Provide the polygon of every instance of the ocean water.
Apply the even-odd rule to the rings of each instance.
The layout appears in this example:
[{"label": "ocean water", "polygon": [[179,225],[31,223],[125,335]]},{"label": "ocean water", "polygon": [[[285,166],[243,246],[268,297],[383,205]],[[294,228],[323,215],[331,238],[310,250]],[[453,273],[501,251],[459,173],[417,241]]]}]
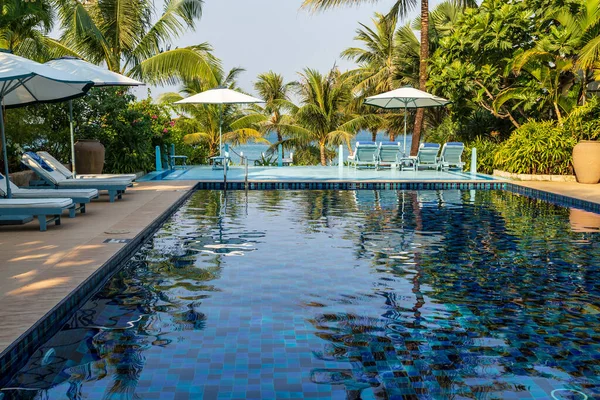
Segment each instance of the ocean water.
[{"label": "ocean water", "polygon": [[569,209],[502,191],[371,191],[272,191],[197,191],[126,264],[123,269],[95,293],[56,334],[37,349],[19,373],[1,390],[3,400],[44,399],[128,400],[143,399],[394,399],[402,400],[463,399],[600,399],[600,231],[590,228],[585,232],[574,232]]},{"label": "ocean water", "polygon": [[[231,148],[235,151],[230,153],[234,163],[240,163],[240,158],[238,154],[243,155],[249,158],[251,165],[255,159],[256,160],[260,159],[262,153],[266,153],[269,146],[264,144],[259,144],[253,143]],[[371,141],[371,133],[366,131],[360,131],[352,141],[352,147],[354,148],[356,141]],[[387,141],[390,139],[385,135],[379,132],[377,139],[378,142],[383,141]],[[276,134],[272,134],[266,137],[272,143],[276,143],[277,139]],[[407,137],[407,151],[409,151],[411,143],[412,142],[410,133]],[[400,142],[403,146],[403,135],[396,137],[396,141]],[[346,146],[344,146],[344,158],[348,155]],[[273,159],[276,160],[276,154]],[[336,149],[336,155],[337,153],[337,147]]]}]

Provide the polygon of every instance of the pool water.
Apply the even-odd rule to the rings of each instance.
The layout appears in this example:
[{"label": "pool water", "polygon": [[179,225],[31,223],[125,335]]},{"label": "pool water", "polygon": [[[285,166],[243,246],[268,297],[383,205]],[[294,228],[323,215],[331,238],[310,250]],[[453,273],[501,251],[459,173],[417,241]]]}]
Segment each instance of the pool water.
[{"label": "pool water", "polygon": [[196,192],[110,282],[89,300],[59,333],[45,343],[2,391],[5,399],[195,399],[201,398],[440,399],[589,399],[600,397],[600,232],[573,232],[568,209],[502,191],[441,191],[306,191]]}]

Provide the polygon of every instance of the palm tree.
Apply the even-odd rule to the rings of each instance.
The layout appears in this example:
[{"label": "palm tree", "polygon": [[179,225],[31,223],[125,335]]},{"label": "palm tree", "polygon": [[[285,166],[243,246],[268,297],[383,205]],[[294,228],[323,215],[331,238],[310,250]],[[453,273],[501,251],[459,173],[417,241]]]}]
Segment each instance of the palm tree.
[{"label": "palm tree", "polygon": [[[562,54],[573,54],[575,59],[575,66],[581,70],[582,82],[579,100],[580,104],[584,102],[587,94],[587,86],[594,78],[594,71],[597,75],[600,68],[600,0],[588,0],[575,10],[571,7],[565,5],[561,8],[551,9],[548,12],[549,17],[559,23],[564,29],[564,35],[556,35],[555,42],[560,44],[561,48],[554,49]],[[551,34],[556,34],[556,31],[552,31]]]},{"label": "palm tree", "polygon": [[232,128],[242,130],[250,126],[256,131],[255,137],[258,133],[263,136],[274,132],[277,136],[277,144],[283,143],[285,136],[299,132],[290,115],[285,114],[286,111],[293,111],[298,108],[290,101],[290,92],[295,83],[285,83],[282,75],[270,71],[259,75],[254,87],[260,98],[265,101],[265,106],[255,105],[251,105],[244,116],[240,119],[232,124]]},{"label": "palm tree", "polygon": [[52,56],[73,55],[96,64],[105,63],[108,69],[155,84],[172,84],[180,80],[191,80],[199,77],[208,78],[214,70],[217,60],[211,53],[212,48],[206,43],[180,48],[171,49],[171,42],[190,29],[194,29],[196,22],[202,14],[202,0],[166,0],[163,13],[155,16],[153,0],[105,0],[101,1],[67,0],[55,0],[62,31],[59,48],[55,48],[50,52]]},{"label": "palm tree", "polygon": [[[429,56],[429,0],[420,0],[420,21],[421,25],[420,46],[419,83],[419,88],[425,91],[427,82],[427,63]],[[345,5],[357,5],[365,3],[371,3],[378,0],[304,0],[303,7],[315,10],[325,9]],[[412,8],[416,6],[418,0],[397,0],[388,14],[392,19],[397,17],[404,18]],[[423,123],[424,109],[418,109],[417,112],[413,134],[411,151],[412,156],[417,154]],[[476,6],[476,0],[456,0],[456,3],[462,6]]]},{"label": "palm tree", "polygon": [[[418,17],[412,24],[406,24],[398,28],[396,15],[385,15],[377,13],[372,20],[373,29],[361,23],[354,40],[360,41],[363,47],[352,47],[342,52],[342,56],[356,62],[359,66],[345,74],[355,86],[355,94],[356,98],[352,105],[359,113],[375,113],[382,118],[382,124],[366,128],[371,132],[373,141],[375,141],[377,132],[383,130],[387,132],[393,142],[399,127],[402,131],[404,120],[404,115],[362,106],[365,97],[391,90],[402,85],[409,84],[413,86],[419,85],[420,42],[413,29],[419,29],[421,22]],[[454,24],[462,13],[462,9],[451,2],[445,2],[438,5],[430,14],[430,19],[433,23],[430,27],[430,52],[434,52],[440,38],[450,33]],[[426,110],[425,119],[426,126],[430,126],[434,115],[440,115],[438,110]]]},{"label": "palm tree", "polygon": [[352,137],[363,127],[373,123],[373,116],[362,116],[348,113],[346,108],[352,97],[351,87],[341,76],[340,72],[335,67],[326,76],[313,69],[307,68],[300,75],[300,81],[298,87],[298,92],[303,105],[294,113],[294,117],[299,127],[296,136],[298,140],[302,140],[306,142],[316,142],[319,148],[321,165],[325,166],[327,161],[326,152],[326,146],[344,143],[349,144]]},{"label": "palm tree", "polygon": [[43,50],[44,37],[50,32],[53,27],[54,12],[50,3],[48,0],[42,0],[34,2],[27,2],[20,0],[9,0],[0,2],[0,48],[8,50],[16,54],[24,56],[32,56],[40,54]]},{"label": "palm tree", "polygon": [[358,64],[358,68],[345,74],[355,81],[355,91],[359,95],[367,92],[375,94],[391,90],[399,85],[397,70],[399,65],[397,61],[398,51],[395,40],[397,18],[388,18],[384,15],[375,12],[375,16],[372,20],[373,29],[361,23],[354,39],[360,42],[365,47],[351,47],[342,52],[342,57],[352,60]]},{"label": "palm tree", "polygon": [[[173,110],[180,114],[176,124],[183,132],[187,132],[183,139],[186,144],[191,145],[206,144],[210,157],[219,154],[220,132],[220,105],[206,104],[173,105],[174,102],[209,89],[219,86],[235,89],[237,76],[245,70],[236,67],[225,74],[218,68],[214,68],[210,75],[216,79],[217,84],[211,79],[204,80],[196,79],[185,82],[180,93],[163,93],[157,100],[162,103],[172,105]],[[250,129],[232,129],[232,124],[243,116],[238,105],[222,105],[222,117],[223,137],[223,141],[237,145],[253,139],[260,140],[260,134]]]},{"label": "palm tree", "polygon": [[[576,76],[573,72],[573,60],[547,50],[548,40],[542,39],[536,47],[522,53],[515,58],[513,69],[516,74],[527,73],[530,78],[525,85],[508,88],[502,91],[493,103],[493,107],[497,110],[509,100],[515,100],[521,104],[527,109],[534,107],[543,108],[547,105],[551,106],[559,124],[563,124],[562,111],[570,112],[576,103],[576,99],[568,96],[570,88],[575,84]],[[531,82],[535,82],[536,86],[532,86]]]}]

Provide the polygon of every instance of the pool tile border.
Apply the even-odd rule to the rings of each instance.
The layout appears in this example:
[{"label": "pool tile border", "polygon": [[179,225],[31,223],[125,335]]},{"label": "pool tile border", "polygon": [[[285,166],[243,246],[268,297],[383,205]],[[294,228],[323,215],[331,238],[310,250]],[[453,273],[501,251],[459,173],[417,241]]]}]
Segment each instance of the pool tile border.
[{"label": "pool tile border", "polygon": [[3,351],[0,354],[0,388],[4,385],[24,364],[35,351],[42,341],[56,333],[68,320],[78,308],[112,277],[121,267],[124,261],[130,258],[162,225],[194,192],[197,188],[193,187],[166,210],[100,267],[65,298],[54,307]]},{"label": "pool tile border", "polygon": [[[206,182],[199,182],[166,210],[94,273],[0,354],[0,387],[7,382],[22,366],[38,347],[40,342],[57,332],[79,306],[95,293],[97,288],[101,286],[119,270],[125,260],[132,256],[145,241],[149,239],[172,214],[197,190],[222,190],[226,185],[222,182]],[[446,190],[450,189],[469,190],[505,190],[512,193],[542,200],[562,206],[579,208],[588,211],[600,213],[600,204],[518,185],[508,182],[500,181],[496,182],[249,182],[248,190]],[[227,182],[227,190],[245,190],[245,182]]]},{"label": "pool tile border", "polygon": [[[248,190],[447,190],[451,189],[468,190],[501,190],[506,188],[507,182],[437,182],[399,182],[395,181],[391,182],[380,181],[374,182],[342,182],[338,181],[326,182],[281,182],[263,181],[265,182],[250,181],[248,184]],[[205,181],[197,183],[197,190],[223,190],[225,186],[224,182],[212,181]],[[227,182],[226,186],[228,190],[245,190],[245,182]]]},{"label": "pool tile border", "polygon": [[554,193],[537,189],[527,187],[512,183],[509,183],[506,187],[507,191],[520,195],[541,200],[564,207],[575,208],[600,214],[600,203],[585,200]]}]

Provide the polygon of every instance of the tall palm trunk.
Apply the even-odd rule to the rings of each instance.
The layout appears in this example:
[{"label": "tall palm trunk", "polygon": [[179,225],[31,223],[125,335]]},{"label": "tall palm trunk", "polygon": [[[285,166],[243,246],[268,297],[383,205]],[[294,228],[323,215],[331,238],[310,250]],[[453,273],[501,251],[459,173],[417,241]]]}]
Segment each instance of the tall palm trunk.
[{"label": "tall palm trunk", "polygon": [[[427,76],[427,63],[429,55],[429,23],[428,0],[421,0],[421,20],[420,43],[420,54],[419,77],[419,89],[424,91],[426,90]],[[424,114],[424,109],[421,108],[417,110],[411,145],[411,155],[415,156],[418,152],[419,144],[423,126]]]},{"label": "tall palm trunk", "polygon": [[[278,130],[276,130],[277,138],[278,143],[281,143],[283,141],[283,137],[280,131]],[[282,145],[282,158],[286,157],[285,156],[285,151]]]},{"label": "tall palm trunk", "polygon": [[372,129],[371,131],[372,141],[376,143],[377,137],[378,130],[376,129]]},{"label": "tall palm trunk", "polygon": [[325,143],[323,142],[319,142],[320,152],[321,164],[322,166],[326,166],[326,158],[325,147]]}]

